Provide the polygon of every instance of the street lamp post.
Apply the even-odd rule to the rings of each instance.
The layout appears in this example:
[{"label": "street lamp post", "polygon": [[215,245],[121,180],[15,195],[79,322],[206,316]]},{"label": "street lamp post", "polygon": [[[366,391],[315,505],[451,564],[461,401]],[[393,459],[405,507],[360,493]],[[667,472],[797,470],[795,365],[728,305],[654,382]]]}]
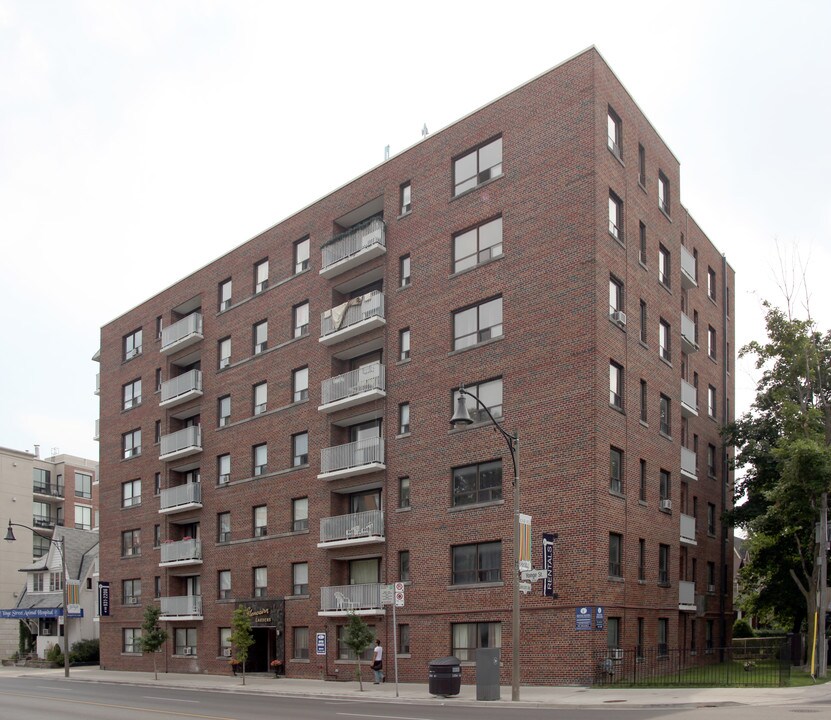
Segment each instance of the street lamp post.
[{"label": "street lamp post", "polygon": [[63,650],[64,668],[64,674],[67,679],[70,675],[69,666],[69,629],[68,598],[67,575],[67,567],[65,549],[65,537],[56,540],[45,535],[26,525],[13,522],[9,520],[8,527],[5,540],[11,542],[16,540],[12,528],[13,526],[22,527],[47,540],[58,547],[59,553],[61,557],[62,567],[63,604],[64,624],[64,646]]},{"label": "street lamp post", "polygon": [[514,532],[513,555],[513,566],[514,572],[512,592],[512,701],[520,701],[520,592],[519,585],[520,573],[519,564],[520,542],[520,508],[519,445],[518,432],[509,433],[494,417],[486,405],[475,395],[466,390],[462,384],[459,389],[459,395],[455,412],[450,422],[454,427],[469,425],[474,422],[469,414],[464,396],[472,398],[486,413],[494,427],[505,439],[511,456],[514,474],[513,483],[513,528]]}]

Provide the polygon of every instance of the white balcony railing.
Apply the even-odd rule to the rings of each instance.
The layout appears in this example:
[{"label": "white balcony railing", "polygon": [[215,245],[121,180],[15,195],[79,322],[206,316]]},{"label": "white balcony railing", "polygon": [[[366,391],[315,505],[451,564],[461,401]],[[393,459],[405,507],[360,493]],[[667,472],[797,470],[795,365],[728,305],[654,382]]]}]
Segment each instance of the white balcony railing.
[{"label": "white balcony railing", "polygon": [[381,608],[380,597],[381,584],[377,583],[366,584],[321,587],[321,613],[346,614],[350,611],[358,612],[369,610],[377,611]]},{"label": "white balcony railing", "polygon": [[348,544],[352,541],[357,541],[353,544],[362,544],[369,540],[382,538],[384,534],[384,521],[383,512],[379,510],[371,510],[339,516],[322,518],[320,522],[320,543],[338,542],[342,544]]},{"label": "white balcony railing", "polygon": [[385,241],[385,225],[381,218],[375,217],[341,234],[336,236],[322,247],[322,262],[320,274],[327,278],[335,276],[386,252]]},{"label": "white balcony railing", "polygon": [[682,311],[681,316],[681,337],[684,350],[688,353],[696,352],[699,348],[696,338],[696,329],[694,321]]},{"label": "white balcony railing", "polygon": [[697,454],[692,450],[681,445],[681,469],[682,475],[692,479],[697,479]]},{"label": "white balcony railing", "polygon": [[190,595],[188,596],[160,597],[160,606],[162,619],[169,617],[185,617],[194,618],[202,616],[202,595]]},{"label": "white balcony railing", "polygon": [[96,373],[95,386],[95,390],[94,394],[99,396],[100,392],[100,372]]},{"label": "white balcony railing", "polygon": [[682,413],[686,416],[698,416],[697,388],[695,386],[682,379],[681,382],[681,393]]},{"label": "white balcony railing", "polygon": [[337,474],[343,477],[384,469],[384,446],[382,438],[370,438],[346,444],[321,449],[321,473],[320,477],[329,474]]},{"label": "white balcony railing", "polygon": [[326,345],[341,341],[385,324],[385,311],[384,294],[379,291],[373,291],[364,295],[349,300],[335,307],[325,311],[321,315],[321,331],[320,342]]},{"label": "white balcony railing", "polygon": [[95,422],[94,436],[93,440],[98,441],[100,438],[100,419],[96,419]]},{"label": "white balcony railing", "polygon": [[160,459],[173,459],[186,456],[197,452],[201,452],[201,427],[197,425],[193,425],[182,429],[178,431],[161,437]]},{"label": "white balcony railing", "polygon": [[356,369],[335,377],[325,379],[321,385],[321,407],[335,405],[339,408],[358,404],[363,396],[375,395],[382,397],[385,390],[385,366],[375,362]]},{"label": "white balcony railing", "polygon": [[695,583],[688,581],[679,581],[679,609],[686,610],[696,610],[695,593]]},{"label": "white balcony railing", "polygon": [[170,352],[187,346],[202,339],[202,315],[198,312],[194,312],[162,330],[161,347],[161,352]]},{"label": "white balcony railing", "polygon": [[179,508],[188,508],[201,505],[201,483],[188,483],[164,489],[160,492],[160,512],[169,511]]},{"label": "white balcony railing", "polygon": [[182,374],[162,383],[160,395],[160,405],[174,405],[178,401],[182,402],[192,397],[202,394],[202,371],[195,369]]},{"label": "white balcony railing", "polygon": [[683,244],[681,247],[681,273],[682,287],[689,289],[697,286],[697,275],[696,258]]},{"label": "white balcony railing", "polygon": [[196,539],[187,539],[179,541],[169,542],[161,544],[161,563],[186,563],[192,561],[202,561],[202,550],[201,541]]},{"label": "white balcony railing", "polygon": [[695,535],[696,537],[696,518],[685,514],[681,514],[680,519],[680,541],[689,544],[696,544]]}]

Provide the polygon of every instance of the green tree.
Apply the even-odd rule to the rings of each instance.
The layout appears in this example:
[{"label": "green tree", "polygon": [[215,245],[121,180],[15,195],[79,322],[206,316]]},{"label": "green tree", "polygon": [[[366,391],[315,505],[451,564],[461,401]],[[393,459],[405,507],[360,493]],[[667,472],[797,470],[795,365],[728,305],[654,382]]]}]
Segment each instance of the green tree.
[{"label": "green tree", "polygon": [[729,514],[729,520],[748,531],[749,560],[741,575],[749,597],[747,603],[753,611],[770,611],[775,618],[796,628],[806,618],[811,639],[816,615],[821,544],[816,542],[815,526],[819,518],[822,497],[831,487],[831,393],[828,382],[831,365],[831,333],[818,331],[813,321],[797,319],[766,303],[766,342],[750,342],[740,352],[740,356],[753,355],[761,375],[752,409],[724,430],[725,441],[736,448],[735,467],[744,469],[744,476],[736,483],[734,501],[745,500]]},{"label": "green tree", "polygon": [[356,676],[359,682],[359,686],[361,693],[363,690],[361,668],[361,656],[371,645],[373,638],[373,634],[364,620],[352,611],[349,611],[349,621],[345,631],[344,644],[355,654],[356,660]]},{"label": "green tree", "polygon": [[244,606],[238,606],[232,615],[230,640],[233,647],[233,658],[239,662],[242,669],[242,684],[245,685],[245,665],[248,658],[248,653],[249,649],[254,642],[252,630],[251,616],[249,608]]},{"label": "green tree", "polygon": [[153,659],[154,679],[158,680],[157,671],[157,662],[156,655],[161,647],[166,641],[168,637],[168,633],[159,624],[159,618],[161,614],[160,608],[153,604],[149,604],[145,609],[142,627],[142,632],[139,642],[140,647],[142,651],[152,654]]}]

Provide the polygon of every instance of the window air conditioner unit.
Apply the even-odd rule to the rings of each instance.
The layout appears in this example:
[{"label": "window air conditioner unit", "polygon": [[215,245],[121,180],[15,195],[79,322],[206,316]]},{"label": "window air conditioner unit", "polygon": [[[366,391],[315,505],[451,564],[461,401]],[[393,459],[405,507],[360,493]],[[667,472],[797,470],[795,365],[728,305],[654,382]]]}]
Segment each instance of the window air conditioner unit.
[{"label": "window air conditioner unit", "polygon": [[220,485],[224,484],[228,484],[230,479],[230,475],[228,474],[220,474],[218,480],[218,481]]},{"label": "window air conditioner unit", "polygon": [[219,366],[220,369],[227,367],[230,363],[230,357],[225,357],[220,359]]},{"label": "window air conditioner unit", "polygon": [[663,510],[668,510],[668,511],[672,509],[672,501],[669,499],[664,499],[660,501],[660,509]]},{"label": "window air conditioner unit", "polygon": [[193,648],[189,646],[187,646],[183,648],[183,654],[186,655],[191,655],[193,652]]},{"label": "window air conditioner unit", "polygon": [[714,593],[715,591],[715,585],[713,584],[708,584],[707,589],[708,592],[710,593]]},{"label": "window air conditioner unit", "polygon": [[615,322],[625,327],[627,321],[626,314],[622,311],[615,311],[610,314],[610,319]]},{"label": "window air conditioner unit", "polygon": [[255,528],[255,536],[260,537],[266,536],[268,531],[267,532],[267,527],[261,526],[259,526]]},{"label": "window air conditioner unit", "polygon": [[610,650],[610,658],[613,660],[623,660],[624,652],[622,648],[614,648]]},{"label": "window air conditioner unit", "polygon": [[130,596],[132,597],[128,597],[128,604],[134,604],[132,605],[138,604],[138,597],[134,596]]},{"label": "window air conditioner unit", "polygon": [[223,657],[230,657],[231,655],[231,648],[223,648],[222,653]]}]

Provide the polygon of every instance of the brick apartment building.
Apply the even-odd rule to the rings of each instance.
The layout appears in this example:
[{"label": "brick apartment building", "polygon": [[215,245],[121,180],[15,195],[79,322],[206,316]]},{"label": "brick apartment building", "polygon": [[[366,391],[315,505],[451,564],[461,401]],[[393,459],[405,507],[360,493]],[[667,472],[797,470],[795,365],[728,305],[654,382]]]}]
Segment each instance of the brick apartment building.
[{"label": "brick apartment building", "polygon": [[[730,479],[718,429],[732,415],[733,383],[730,372],[733,271],[681,203],[679,162],[593,47],[393,157],[102,327],[101,339],[102,578],[112,585],[112,614],[101,618],[102,666],[146,671],[152,665],[135,644],[146,604],[158,602],[170,634],[162,665],[167,671],[228,673],[230,615],[239,603],[257,610],[250,671],[267,671],[271,659],[283,659],[288,676],[353,678],[341,637],[350,609],[364,616],[393,657],[392,611],[379,600],[381,584],[405,581],[405,606],[397,609],[400,678],[423,682],[429,659],[456,654],[470,682],[476,647],[501,646],[503,683],[511,677],[513,557],[512,465],[505,444],[480,410],[466,429],[453,429],[454,393],[463,382],[520,440],[521,512],[532,516],[533,565],[542,568],[542,533],[555,533],[552,598],[537,584],[522,600],[521,681],[536,684],[589,682],[600,650],[679,647],[704,653],[726,641],[731,616],[731,530],[721,524]],[[581,630],[579,608],[603,608],[606,623]],[[325,654],[318,655],[318,633],[326,634]]]}]

